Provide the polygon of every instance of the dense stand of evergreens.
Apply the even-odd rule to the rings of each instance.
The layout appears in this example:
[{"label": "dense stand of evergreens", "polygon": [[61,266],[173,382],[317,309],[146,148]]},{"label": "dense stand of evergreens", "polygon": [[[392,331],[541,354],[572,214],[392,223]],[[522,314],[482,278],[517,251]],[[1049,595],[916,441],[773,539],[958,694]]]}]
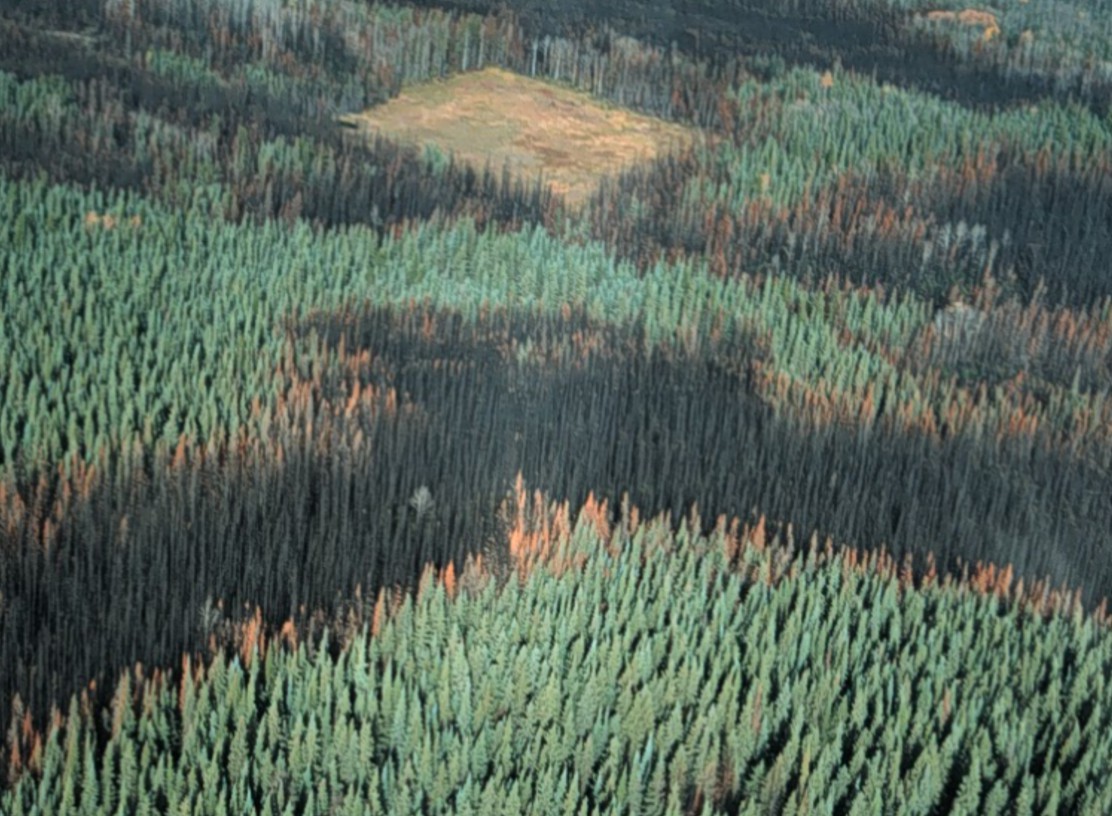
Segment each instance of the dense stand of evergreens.
[{"label": "dense stand of evergreens", "polygon": [[1052,301],[1085,304],[1112,294],[1102,260],[1112,248],[1106,226],[1112,218],[1109,125],[1075,108],[1053,110],[1037,121],[1031,112],[983,116],[839,76],[828,89],[814,72],[795,72],[771,85],[750,79],[727,98],[735,125],[732,138],[703,155],[673,156],[631,171],[596,194],[589,217],[592,232],[627,257],[706,255],[717,274],[791,274],[805,279],[834,274],[855,282],[912,290],[941,301],[953,285],[968,290],[990,273],[1012,293],[1027,299],[1042,288]]},{"label": "dense stand of evergreens", "polygon": [[[567,83],[636,109],[705,126],[716,136],[712,147],[631,172],[595,197],[581,227],[641,263],[662,254],[706,253],[721,275],[765,271],[821,278],[832,273],[857,282],[903,287],[940,299],[954,283],[969,289],[989,273],[1027,299],[1045,282],[1048,298],[1080,305],[1112,294],[1101,262],[1112,249],[1105,225],[1112,216],[1108,123],[1080,105],[1037,99],[1038,106],[988,106],[981,112],[834,71],[827,82],[815,71],[831,63],[815,62],[805,70],[775,70],[766,59],[737,60],[719,69],[684,55],[617,37],[529,38],[513,19],[332,4],[313,14],[291,7],[237,14],[220,4],[206,17],[206,5],[148,3],[139,14],[123,7],[108,14],[109,29],[78,43],[18,17],[0,29],[0,66],[16,72],[3,79],[9,109],[0,124],[3,164],[10,175],[138,189],[173,203],[187,201],[198,182],[221,184],[226,218],[301,218],[324,226],[364,222],[382,229],[435,213],[514,225],[532,221],[563,232],[568,220],[561,202],[529,179],[509,179],[502,169],[442,166],[388,141],[345,138],[334,117],[385,99],[405,84],[489,64]],[[949,251],[949,235],[964,224],[971,237],[956,259]],[[31,78],[60,73],[67,81]]]},{"label": "dense stand of evergreens", "polygon": [[[445,563],[488,539],[496,503],[518,470],[556,494],[580,499],[594,489],[681,517],[692,506],[746,517],[756,511],[863,545],[938,556],[945,569],[961,558],[1013,562],[1026,575],[1077,583],[1090,604],[1109,591],[1110,577],[1099,568],[1110,518],[1106,485],[1112,451],[1108,433],[1109,316],[1000,305],[987,323],[951,339],[927,304],[838,288],[808,290],[779,277],[760,285],[723,282],[699,267],[660,265],[642,277],[595,245],[568,246],[539,232],[499,235],[467,225],[419,230],[381,242],[368,230],[318,234],[277,224],[232,226],[212,217],[217,200],[178,214],[134,197],[89,195],[36,183],[5,184],[5,302],[12,304],[2,330],[9,357],[0,422],[6,477],[2,515],[7,555],[2,564],[4,700],[17,690],[34,711],[133,660],[163,662],[205,641],[205,601],[260,604],[271,618],[330,604],[353,590],[406,581],[426,561]],[[424,486],[435,502],[419,524],[409,501]]]},{"label": "dense stand of evergreens", "polygon": [[1009,576],[982,576],[977,585],[913,585],[886,561],[861,562],[816,548],[792,556],[757,530],[740,533],[722,526],[709,538],[625,515],[612,529],[598,506],[590,503],[573,526],[566,507],[531,517],[521,493],[508,543],[516,563],[534,565],[500,583],[473,564],[460,575],[427,573],[417,594],[359,606],[318,646],[267,646],[255,620],[235,636],[238,658],[219,654],[207,665],[184,659],[175,678],[142,666],[122,672],[104,709],[77,699],[44,730],[17,722],[7,769],[15,785],[0,796],[6,814],[171,813],[352,814],[526,813],[761,814],[770,812],[1019,814],[1107,812],[1112,803],[1109,683],[1112,638],[1106,626],[1074,613],[1041,618],[1014,599]]},{"label": "dense stand of evergreens", "polygon": [[[9,775],[31,769],[0,809],[98,812],[139,802],[244,809],[247,798],[277,811],[319,809],[446,801],[444,774],[403,763],[415,734],[429,732],[429,757],[460,750],[425,728],[447,709],[405,708],[407,722],[360,731],[383,774],[376,781],[323,752],[316,768],[259,718],[305,715],[320,702],[236,704],[221,657],[199,699],[218,700],[220,722],[239,721],[238,779],[211,782],[225,748],[183,739],[196,712],[156,682],[132,711],[118,691],[113,727],[99,729],[74,706],[68,724],[34,748],[48,711],[93,682],[90,711],[133,663],[167,666],[238,633],[241,609],[260,609],[249,631],[344,608],[355,593],[411,584],[427,562],[443,570],[448,595],[468,554],[520,562],[520,529],[505,543],[498,510],[517,474],[562,500],[623,496],[674,525],[693,511],[772,520],[795,532],[934,560],[943,572],[986,559],[1078,588],[1088,608],[1112,592],[1112,277],[1112,140],[1105,45],[1091,42],[1107,21],[1072,24],[1058,11],[1006,9],[998,38],[915,18],[920,6],[903,3],[620,3],[591,21],[574,5],[455,3],[455,11],[318,0],[85,0],[72,4],[19,0],[0,11],[0,717],[8,723]],[[601,732],[589,749],[572,746],[513,793],[511,764],[481,765],[454,801],[524,802],[557,785],[575,806],[625,803],[642,782],[679,809],[824,802],[840,813],[884,803],[985,813],[1012,799],[1051,811],[1100,806],[1106,794],[1094,780],[1108,763],[1098,666],[1105,645],[1098,621],[1059,620],[1044,630],[965,600],[838,583],[835,569],[782,597],[749,590],[744,613],[721,607],[721,632],[841,603],[861,656],[884,614],[920,621],[892,675],[878,661],[845,706],[815,699],[796,637],[736,640],[785,663],[775,725],[739,760],[734,710],[768,679],[725,661],[706,676],[730,675],[721,708],[698,708],[705,726],[675,778],[661,776],[681,750],[662,733],[647,756],[643,738],[676,718],[662,708],[638,739]],[[475,168],[341,128],[337,116],[383,102],[408,85],[494,64],[706,130],[706,143],[607,180],[581,209],[506,167]],[[625,610],[646,592],[702,622],[686,595],[707,569],[705,545],[681,533],[654,575],[588,590],[603,605]],[[946,647],[961,657],[937,670],[994,698],[992,744],[973,736],[985,710],[969,707],[965,723],[939,685],[912,706],[902,688]],[[818,760],[827,736],[786,724],[849,706],[854,728],[832,741],[821,787],[784,768]],[[545,594],[589,592],[547,576],[475,604],[497,629],[506,597],[543,615]],[[296,695],[306,656],[270,652],[264,681]],[[634,620],[617,653],[681,648]],[[1042,703],[1027,733],[1007,734],[1012,702],[1037,687]],[[340,708],[356,680],[322,656],[314,670]],[[1031,661],[1017,693],[998,673],[1001,651]],[[893,744],[908,732],[865,725],[915,718],[919,749]],[[322,713],[316,723],[339,752],[352,734]],[[636,574],[638,557],[584,575]],[[874,780],[851,790],[838,763]],[[789,569],[790,552],[767,560],[766,573]],[[526,693],[512,717],[533,717]],[[406,633],[398,651],[428,644]],[[1063,714],[1056,682],[1072,689]],[[1043,27],[1017,40],[1017,25]]]},{"label": "dense stand of evergreens", "polygon": [[770,0],[709,0],[679,3],[656,0],[622,0],[600,8],[590,3],[539,3],[534,0],[452,0],[448,3],[421,0],[422,5],[446,6],[475,14],[508,7],[519,15],[528,34],[571,37],[587,32],[607,45],[613,41],[609,31],[640,38],[666,48],[675,46],[720,68],[743,56],[767,59],[776,66],[807,66],[835,64],[901,87],[925,91],[963,104],[979,107],[1006,106],[1072,95],[1105,113],[1112,99],[1112,24],[1100,3],[1089,0],[994,4],[988,12],[996,29],[986,36],[986,26],[928,19],[929,11],[983,8],[966,3],[922,0],[805,0],[796,3]]},{"label": "dense stand of evergreens", "polygon": [[[1020,432],[982,436],[979,430],[938,434],[865,416],[849,422],[817,404],[810,413],[764,379],[762,369],[775,361],[752,330],[695,345],[651,342],[643,326],[606,326],[575,316],[495,312],[477,319],[432,308],[373,309],[313,315],[290,327],[274,407],[255,406],[237,434],[202,424],[199,437],[145,449],[98,447],[93,466],[32,484],[11,499],[24,509],[6,513],[8,554],[0,571],[6,613],[0,625],[0,661],[6,696],[19,690],[36,710],[74,690],[75,678],[96,677],[134,659],[162,663],[206,641],[201,609],[214,598],[261,605],[270,618],[327,606],[360,586],[369,591],[408,580],[426,562],[444,564],[489,538],[496,506],[517,472],[554,494],[580,501],[593,490],[667,512],[677,522],[693,508],[746,517],[757,511],[845,541],[890,548],[895,555],[933,553],[947,571],[976,560],[1014,564],[1023,576],[1049,575],[1082,588],[1089,602],[1109,593],[1112,579],[1102,555],[1112,515],[1105,486],[1111,444],[1097,438],[1083,457],[1067,446]],[[424,487],[433,503],[417,511],[410,502]]]}]

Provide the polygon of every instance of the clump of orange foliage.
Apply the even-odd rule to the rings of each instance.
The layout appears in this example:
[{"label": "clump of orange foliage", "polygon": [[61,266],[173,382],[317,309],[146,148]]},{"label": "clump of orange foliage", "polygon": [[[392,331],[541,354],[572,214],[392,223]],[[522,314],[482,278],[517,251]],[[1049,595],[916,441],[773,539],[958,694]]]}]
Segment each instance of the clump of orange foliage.
[{"label": "clump of orange foliage", "polygon": [[[121,222],[117,217],[107,213],[101,214],[91,210],[86,213],[83,222],[86,229],[90,230],[98,227],[107,230],[112,230],[119,226]],[[137,228],[141,226],[142,222],[142,217],[137,214],[125,219],[124,223],[133,228]]]},{"label": "clump of orange foliage", "polygon": [[996,16],[990,12],[973,9],[965,9],[957,12],[944,10],[935,10],[927,12],[924,16],[928,21],[956,22],[968,26],[979,26],[983,28],[982,42],[988,42],[999,35],[1001,31]]}]

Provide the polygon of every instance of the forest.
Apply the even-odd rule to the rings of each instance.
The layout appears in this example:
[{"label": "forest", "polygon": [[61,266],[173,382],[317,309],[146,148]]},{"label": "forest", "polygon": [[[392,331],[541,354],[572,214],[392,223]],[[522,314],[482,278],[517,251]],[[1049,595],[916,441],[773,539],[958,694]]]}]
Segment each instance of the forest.
[{"label": "forest", "polygon": [[[8,0],[0,15],[0,814],[954,814],[1112,814],[1112,549],[1112,14],[1095,0],[1010,0],[990,8],[924,0],[624,0],[613,4],[324,0]],[[633,132],[654,150],[628,157]]]}]

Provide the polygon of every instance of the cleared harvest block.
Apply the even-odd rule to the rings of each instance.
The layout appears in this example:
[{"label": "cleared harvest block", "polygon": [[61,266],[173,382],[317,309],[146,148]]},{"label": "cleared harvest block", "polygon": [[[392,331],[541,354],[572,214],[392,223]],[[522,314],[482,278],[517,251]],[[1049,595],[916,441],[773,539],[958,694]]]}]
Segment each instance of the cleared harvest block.
[{"label": "cleared harvest block", "polygon": [[397,98],[363,112],[343,117],[341,121],[366,131],[424,146],[429,145],[481,169],[489,162],[498,171],[508,159],[512,172],[530,181],[541,174],[549,185],[573,204],[583,203],[604,175],[612,175],[622,168],[692,144],[700,135],[700,131],[610,105],[581,92],[495,68],[491,68],[405,89]]}]

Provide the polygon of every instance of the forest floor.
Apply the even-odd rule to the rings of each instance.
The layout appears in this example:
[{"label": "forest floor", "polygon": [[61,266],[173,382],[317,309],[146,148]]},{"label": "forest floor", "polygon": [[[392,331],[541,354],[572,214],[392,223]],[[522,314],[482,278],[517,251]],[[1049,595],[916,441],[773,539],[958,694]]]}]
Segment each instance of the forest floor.
[{"label": "forest floor", "polygon": [[691,145],[699,136],[699,131],[605,103],[579,91],[494,68],[490,68],[405,89],[397,98],[361,113],[344,116],[341,122],[394,139],[433,147],[482,169],[489,161],[497,174],[508,160],[512,173],[528,181],[540,176],[571,205],[585,202],[601,178],[639,162]]}]

